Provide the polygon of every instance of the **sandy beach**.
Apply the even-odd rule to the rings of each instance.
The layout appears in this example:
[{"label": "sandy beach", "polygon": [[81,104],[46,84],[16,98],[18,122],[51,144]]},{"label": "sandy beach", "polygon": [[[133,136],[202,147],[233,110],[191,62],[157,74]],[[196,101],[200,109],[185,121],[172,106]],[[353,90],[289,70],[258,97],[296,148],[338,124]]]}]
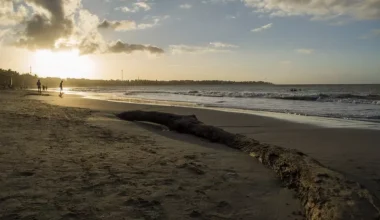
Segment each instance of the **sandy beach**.
[{"label": "sandy beach", "polygon": [[[144,106],[86,100],[71,96],[67,96],[61,99],[54,92],[51,96],[25,97],[19,92],[2,92],[0,98],[1,107],[0,114],[0,189],[0,219],[303,219],[301,204],[294,196],[293,192],[283,187],[273,172],[248,155],[232,149],[187,135],[171,132],[161,126],[145,123],[120,121],[113,113],[122,110],[141,108]],[[233,124],[218,124],[227,128],[234,129]],[[216,115],[209,118],[208,123],[217,120]],[[206,120],[205,115],[200,115],[201,120]],[[179,109],[165,108],[175,112]],[[186,113],[184,108],[181,113]],[[150,108],[162,108],[156,106]]]}]

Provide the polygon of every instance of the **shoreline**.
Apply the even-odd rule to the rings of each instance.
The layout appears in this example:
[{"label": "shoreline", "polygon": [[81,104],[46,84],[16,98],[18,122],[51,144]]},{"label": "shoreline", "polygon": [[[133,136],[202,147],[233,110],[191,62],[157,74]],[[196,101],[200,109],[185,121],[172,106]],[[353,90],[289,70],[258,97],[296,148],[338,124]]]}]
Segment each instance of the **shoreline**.
[{"label": "shoreline", "polygon": [[[220,111],[233,113],[248,114],[264,117],[267,117],[281,120],[285,120],[294,123],[298,123],[325,128],[340,128],[372,130],[380,130],[380,122],[376,122],[369,120],[348,119],[344,118],[328,117],[321,116],[303,115],[292,113],[288,113],[272,111],[267,111],[248,109],[228,108],[204,106],[199,104],[190,102],[170,101],[156,100],[150,99],[132,98],[128,99],[129,101],[126,100],[122,101],[110,99],[105,99],[99,98],[89,95],[80,94],[73,92],[69,92],[68,95],[78,96],[82,98],[96,100],[119,103],[133,104],[153,106],[178,107],[200,109]],[[51,91],[55,93],[59,91]]]}]

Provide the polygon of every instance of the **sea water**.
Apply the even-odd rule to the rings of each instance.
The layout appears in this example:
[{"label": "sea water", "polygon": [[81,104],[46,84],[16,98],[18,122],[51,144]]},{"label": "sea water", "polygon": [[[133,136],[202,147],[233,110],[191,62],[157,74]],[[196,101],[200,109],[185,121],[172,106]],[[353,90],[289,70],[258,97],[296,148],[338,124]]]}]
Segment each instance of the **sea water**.
[{"label": "sea water", "polygon": [[217,110],[249,113],[281,118],[288,120],[292,120],[310,122],[314,124],[319,124],[323,121],[337,125],[351,127],[365,127],[380,128],[380,85],[209,85],[179,85],[177,86],[137,86],[115,87],[69,88],[66,90],[71,93],[80,94],[88,98],[102,99],[111,101],[148,104],[180,106],[203,108],[212,108]]}]

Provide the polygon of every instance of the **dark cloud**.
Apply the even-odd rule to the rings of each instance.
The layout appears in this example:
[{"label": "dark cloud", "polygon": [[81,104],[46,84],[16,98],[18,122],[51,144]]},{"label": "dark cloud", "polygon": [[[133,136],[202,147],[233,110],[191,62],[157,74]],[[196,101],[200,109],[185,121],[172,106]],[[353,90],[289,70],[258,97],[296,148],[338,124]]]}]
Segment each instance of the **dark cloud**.
[{"label": "dark cloud", "polygon": [[74,26],[73,21],[65,17],[64,8],[64,0],[27,0],[26,2],[33,4],[42,8],[49,12],[50,16],[48,16],[41,14],[34,14],[30,20],[26,21],[26,27],[21,38],[17,43],[18,46],[26,47],[30,49],[37,49],[41,48],[46,49],[53,49],[57,40],[61,38],[66,38],[72,35]]},{"label": "dark cloud", "polygon": [[152,46],[147,46],[139,44],[130,44],[124,43],[120,41],[116,41],[118,42],[109,45],[108,48],[107,52],[116,53],[131,53],[135,51],[145,51],[149,52],[153,54],[160,54],[164,53],[164,50],[160,48]]},{"label": "dark cloud", "polygon": [[103,20],[103,22],[101,22],[98,26],[98,28],[105,29],[110,28],[114,25],[112,24],[108,21],[107,20]]},{"label": "dark cloud", "polygon": [[133,21],[125,20],[117,21],[113,21],[103,20],[98,26],[99,29],[113,29],[119,31],[123,31],[132,30],[136,29],[136,23]]},{"label": "dark cloud", "polygon": [[64,1],[62,0],[26,0],[26,2],[33,3],[36,5],[41,7],[47,10],[51,13],[52,17],[52,20],[56,19],[61,20],[65,19],[64,18]]}]

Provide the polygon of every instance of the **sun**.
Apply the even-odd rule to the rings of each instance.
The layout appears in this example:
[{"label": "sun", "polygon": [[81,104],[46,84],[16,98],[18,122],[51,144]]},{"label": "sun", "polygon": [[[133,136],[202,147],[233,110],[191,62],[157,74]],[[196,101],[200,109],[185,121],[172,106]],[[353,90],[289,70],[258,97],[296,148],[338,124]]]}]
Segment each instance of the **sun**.
[{"label": "sun", "polygon": [[39,50],[34,53],[32,68],[33,73],[35,73],[39,76],[44,77],[74,78],[93,78],[94,62],[87,56],[81,56],[78,49],[66,51],[57,51],[59,52],[48,50]]}]

